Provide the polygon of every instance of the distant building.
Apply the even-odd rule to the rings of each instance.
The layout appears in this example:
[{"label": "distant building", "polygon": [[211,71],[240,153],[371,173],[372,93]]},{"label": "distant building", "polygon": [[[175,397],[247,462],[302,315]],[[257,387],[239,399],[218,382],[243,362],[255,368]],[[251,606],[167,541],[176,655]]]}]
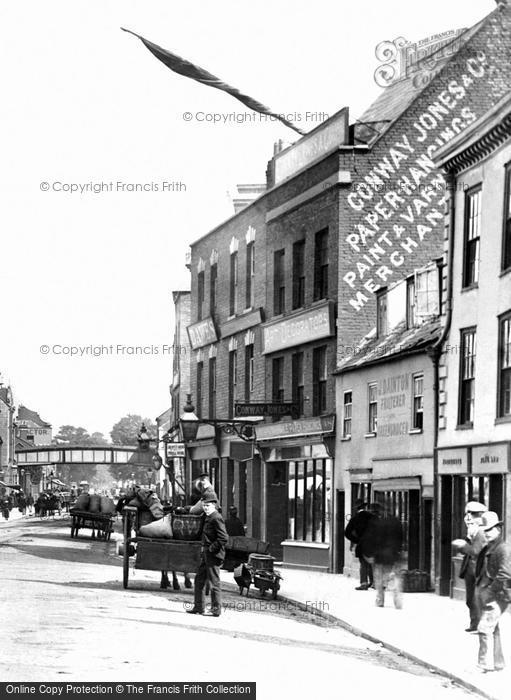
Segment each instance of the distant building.
[{"label": "distant building", "polygon": [[19,405],[16,420],[16,436],[19,438],[32,445],[49,445],[52,441],[52,425],[42,419],[37,412],[33,411],[22,405]]},{"label": "distant building", "polygon": [[0,383],[0,479],[7,484],[18,484],[18,476],[15,464],[15,445],[14,422],[15,407],[13,395],[11,388]]}]

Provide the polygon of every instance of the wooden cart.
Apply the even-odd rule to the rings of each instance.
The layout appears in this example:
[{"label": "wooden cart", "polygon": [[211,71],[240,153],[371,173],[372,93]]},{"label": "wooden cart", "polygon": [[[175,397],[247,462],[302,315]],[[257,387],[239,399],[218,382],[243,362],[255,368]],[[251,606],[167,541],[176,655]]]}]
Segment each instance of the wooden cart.
[{"label": "wooden cart", "polygon": [[71,527],[71,537],[77,537],[80,529],[88,528],[92,530],[91,535],[91,539],[102,539],[109,542],[113,528],[113,522],[116,514],[97,513],[75,509],[71,509],[70,514],[72,518]]},{"label": "wooden cart", "polygon": [[144,537],[132,533],[137,531],[137,509],[127,505],[123,510],[123,524],[124,540],[122,548],[123,564],[123,587],[127,589],[129,578],[130,557],[135,556],[134,568],[139,569],[164,572],[169,571],[176,571],[186,573],[195,573],[199,567],[201,555],[201,541],[189,541]]}]

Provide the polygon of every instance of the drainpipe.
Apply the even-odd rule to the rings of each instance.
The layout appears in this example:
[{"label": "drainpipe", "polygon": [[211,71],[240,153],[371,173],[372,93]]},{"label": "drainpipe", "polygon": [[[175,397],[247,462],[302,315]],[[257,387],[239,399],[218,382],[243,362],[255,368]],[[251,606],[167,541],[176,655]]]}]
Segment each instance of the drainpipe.
[{"label": "drainpipe", "polygon": [[452,320],[453,272],[455,229],[455,193],[456,177],[452,171],[447,171],[446,186],[449,193],[448,203],[449,207],[447,254],[447,294],[445,302],[446,314],[445,324],[440,337],[430,349],[429,353],[433,363],[434,381],[434,488],[433,514],[434,526],[433,532],[434,536],[434,574],[435,580],[440,578],[440,567],[441,563],[440,552],[440,517],[441,513],[439,500],[440,492],[438,474],[438,460],[437,455],[439,420],[439,363],[443,345],[448,336]]}]

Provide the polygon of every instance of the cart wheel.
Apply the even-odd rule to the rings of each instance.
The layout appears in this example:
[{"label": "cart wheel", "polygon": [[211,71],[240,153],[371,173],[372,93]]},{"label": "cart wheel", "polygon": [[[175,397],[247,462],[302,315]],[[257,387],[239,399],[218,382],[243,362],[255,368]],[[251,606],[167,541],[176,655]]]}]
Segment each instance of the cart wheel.
[{"label": "cart wheel", "polygon": [[124,548],[123,557],[123,588],[126,589],[128,588],[129,570],[129,544],[125,544]]},{"label": "cart wheel", "polygon": [[272,591],[272,598],[273,600],[277,599],[278,591],[280,587],[277,583],[276,585],[273,586]]}]

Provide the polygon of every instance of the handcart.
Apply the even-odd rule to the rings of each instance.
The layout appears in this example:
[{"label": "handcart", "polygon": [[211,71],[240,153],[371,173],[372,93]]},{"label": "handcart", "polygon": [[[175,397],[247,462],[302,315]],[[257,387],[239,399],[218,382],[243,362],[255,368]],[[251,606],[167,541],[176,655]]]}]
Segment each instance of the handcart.
[{"label": "handcart", "polygon": [[231,562],[235,564],[233,571],[235,580],[239,587],[240,596],[246,587],[248,597],[250,586],[252,585],[259,590],[263,598],[267,590],[271,590],[273,599],[277,598],[282,576],[273,568],[274,558],[268,554],[269,544],[252,538],[238,537],[230,537],[226,549],[226,562]]},{"label": "handcart", "polygon": [[110,513],[91,512],[72,508],[70,514],[72,518],[71,527],[71,537],[77,537],[80,529],[88,528],[92,530],[91,535],[91,539],[102,539],[106,541],[110,540],[113,529],[113,524],[115,515]]},{"label": "handcart", "polygon": [[[119,548],[119,552],[123,557],[123,587],[127,589],[129,579],[130,557],[135,557],[134,569],[165,572],[170,571],[188,573],[195,573],[199,567],[201,555],[201,542],[197,540],[171,539],[144,537],[138,534],[138,523],[137,508],[126,505],[123,509],[123,526],[124,540]],[[176,516],[175,527],[175,536],[198,536],[198,532],[187,531],[182,527],[177,527],[178,523],[183,524],[184,518],[192,518],[198,516]]]}]

